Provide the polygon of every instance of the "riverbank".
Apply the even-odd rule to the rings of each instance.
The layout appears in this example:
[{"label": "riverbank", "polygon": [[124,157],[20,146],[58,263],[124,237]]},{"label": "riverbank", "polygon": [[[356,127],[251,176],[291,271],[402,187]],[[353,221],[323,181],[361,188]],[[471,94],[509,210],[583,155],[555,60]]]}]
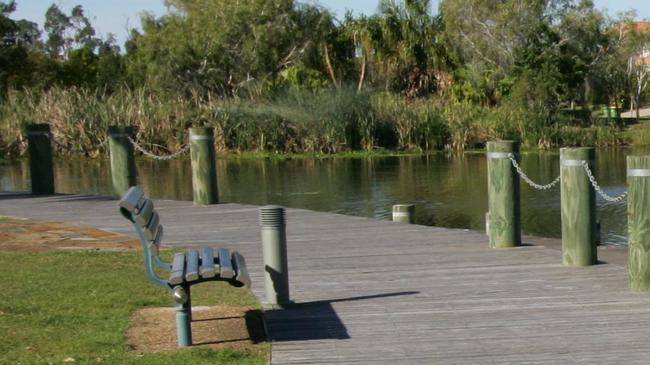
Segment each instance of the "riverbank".
[{"label": "riverbank", "polygon": [[144,147],[158,154],[174,153],[183,147],[187,140],[187,128],[191,126],[214,126],[216,147],[220,152],[276,154],[330,154],[384,150],[406,152],[426,152],[440,150],[465,150],[481,146],[491,139],[519,139],[526,148],[550,148],[564,146],[615,146],[628,144],[628,139],[624,134],[624,126],[614,119],[605,119],[597,112],[591,113],[573,111],[530,109],[516,105],[484,106],[437,97],[425,98],[411,98],[383,92],[359,92],[349,89],[314,92],[294,92],[268,99],[258,100],[155,94],[146,89],[122,89],[110,94],[82,89],[55,87],[43,92],[30,91],[10,92],[0,106],[0,156],[12,158],[26,154],[26,142],[23,136],[24,124],[39,121],[49,123],[56,141],[54,148],[58,154],[96,155],[105,140],[108,126],[113,124],[132,125],[138,129],[136,140]]}]

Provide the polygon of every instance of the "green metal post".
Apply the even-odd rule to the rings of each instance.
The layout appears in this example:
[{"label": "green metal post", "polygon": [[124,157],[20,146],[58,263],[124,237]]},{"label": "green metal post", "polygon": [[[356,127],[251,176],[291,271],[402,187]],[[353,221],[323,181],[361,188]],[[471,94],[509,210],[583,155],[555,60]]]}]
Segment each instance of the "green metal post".
[{"label": "green metal post", "polygon": [[193,192],[193,200],[195,205],[206,205],[218,203],[218,187],[216,165],[216,155],[214,145],[213,128],[190,128],[190,144]]},{"label": "green metal post", "polygon": [[650,207],[650,156],[627,156],[628,206],[628,240],[629,258],[628,262],[629,280],[630,289],[637,291],[650,291],[650,212],[647,207]]},{"label": "green metal post", "polygon": [[392,212],[392,220],[395,222],[411,224],[415,223],[414,217],[415,219],[415,206],[412,204],[399,204],[393,205]]},{"label": "green metal post", "polygon": [[267,304],[276,307],[283,307],[290,304],[289,287],[286,234],[285,211],[284,207],[274,206],[267,206],[259,208],[262,239],[265,283],[265,289]]},{"label": "green metal post", "polygon": [[32,194],[54,194],[55,190],[54,185],[53,162],[51,144],[50,126],[47,124],[28,124],[26,130],[30,162],[30,167]]},{"label": "green metal post", "polygon": [[591,170],[595,175],[595,149],[591,147],[582,148],[561,148],[560,153],[561,179],[561,209],[562,231],[562,250],[563,264],[569,266],[589,266],[597,263],[597,243],[598,239],[596,217],[596,199],[595,192],[582,163],[587,162]]},{"label": "green metal post", "polygon": [[179,347],[186,347],[192,345],[191,322],[191,313],[190,294],[190,290],[189,286],[185,286],[184,290],[187,296],[185,301],[181,302],[177,301],[176,306],[176,320],[177,338],[177,342]]},{"label": "green metal post", "polygon": [[517,160],[519,156],[519,142],[513,141],[496,141],[487,143],[488,185],[488,200],[489,210],[488,214],[489,222],[488,228],[489,244],[491,248],[504,248],[521,246],[520,192],[519,176],[508,156],[512,154]]},{"label": "green metal post", "polygon": [[132,127],[110,126],[108,130],[109,140],[110,159],[112,183],[115,194],[119,197],[123,196],[130,187],[136,185],[136,171],[134,155],[134,148],[129,139],[134,137],[136,130]]}]

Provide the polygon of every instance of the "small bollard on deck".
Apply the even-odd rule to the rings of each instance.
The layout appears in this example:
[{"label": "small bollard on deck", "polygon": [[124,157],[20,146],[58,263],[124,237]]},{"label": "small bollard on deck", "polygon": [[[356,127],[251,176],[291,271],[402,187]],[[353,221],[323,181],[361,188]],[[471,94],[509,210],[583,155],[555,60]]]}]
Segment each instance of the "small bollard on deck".
[{"label": "small bollard on deck", "polygon": [[629,286],[631,290],[638,291],[650,291],[650,212],[648,208],[650,205],[650,156],[627,156],[627,171],[628,193],[627,199],[628,225],[628,245],[629,255],[628,266]]},{"label": "small bollard on deck", "polygon": [[289,293],[289,282],[287,254],[285,210],[283,207],[270,205],[259,208],[262,241],[265,283],[265,289],[267,304],[273,307],[277,307],[282,308],[287,305],[291,304]]},{"label": "small bollard on deck", "polygon": [[193,193],[193,201],[195,205],[205,205],[216,204],[219,202],[218,193],[218,187],[216,165],[216,153],[214,147],[214,132],[213,128],[190,128],[190,146]]},{"label": "small bollard on deck", "polygon": [[489,222],[486,226],[489,238],[489,247],[494,248],[504,248],[521,246],[520,190],[519,176],[510,159],[510,153],[517,160],[519,153],[519,142],[513,141],[495,141],[487,143],[488,189],[488,202],[489,210],[486,216]]},{"label": "small bollard on deck", "polygon": [[28,124],[26,127],[26,133],[28,141],[32,194],[38,195],[43,194],[55,194],[54,180],[52,150],[50,128],[49,124]]},{"label": "small bollard on deck", "polygon": [[412,204],[397,204],[392,206],[392,219],[394,222],[410,224],[414,224],[415,220],[415,206]]},{"label": "small bollard on deck", "polygon": [[597,242],[598,238],[596,212],[596,198],[595,191],[583,166],[586,161],[591,171],[595,173],[595,149],[591,147],[583,147],[579,148],[560,148],[561,192],[562,249],[562,256],[563,264],[567,266],[588,266],[597,264]]},{"label": "small bollard on deck", "polygon": [[135,133],[135,128],[130,126],[109,126],[108,131],[110,157],[111,175],[114,193],[119,197],[123,196],[131,186],[136,186],[136,170],[134,154],[134,148],[129,139],[134,137]]}]

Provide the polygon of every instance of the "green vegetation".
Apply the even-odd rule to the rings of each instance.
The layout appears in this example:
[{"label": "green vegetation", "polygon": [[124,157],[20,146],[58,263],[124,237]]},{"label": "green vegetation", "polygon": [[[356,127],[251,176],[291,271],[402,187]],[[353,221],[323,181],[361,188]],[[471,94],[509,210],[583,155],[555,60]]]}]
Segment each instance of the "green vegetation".
[{"label": "green vegetation", "polygon": [[[156,353],[140,354],[129,351],[126,341],[126,332],[130,316],[138,309],[148,306],[170,306],[170,295],[160,288],[150,284],[143,273],[141,253],[90,252],[23,253],[0,252],[0,274],[9,285],[5,285],[4,292],[5,299],[0,303],[0,330],[4,335],[0,347],[0,363],[25,364],[35,364],[62,363],[69,358],[75,359],[75,364],[125,364],[129,363],[148,364],[265,364],[267,348],[262,343],[259,353],[246,353],[229,350],[214,350],[207,348],[192,348],[171,353]],[[225,304],[258,306],[250,293],[244,290],[230,289],[227,284],[205,283],[193,290],[193,304]]]},{"label": "green vegetation", "polygon": [[646,120],[638,124],[632,125],[626,133],[626,137],[630,139],[635,146],[650,146],[650,121]]},{"label": "green vegetation", "polygon": [[490,139],[519,139],[527,148],[546,148],[569,145],[615,146],[630,141],[615,113],[603,115],[602,110],[638,109],[646,98],[650,68],[638,57],[650,42],[650,34],[637,26],[631,13],[611,18],[595,8],[591,0],[504,0],[442,0],[435,16],[429,0],[380,0],[377,14],[336,18],[323,7],[291,0],[166,0],[171,12],[158,18],[144,14],[142,31],[132,30],[122,53],[112,37],[99,39],[80,5],[67,14],[54,4],[48,9],[43,32],[32,21],[11,19],[16,1],[0,1],[0,111],[0,155],[11,158],[26,153],[21,131],[25,123],[41,120],[52,124],[58,153],[96,154],[109,124],[135,124],[139,129],[138,139],[159,153],[174,152],[185,143],[188,126],[213,126],[218,131],[217,145],[220,151],[261,154],[333,154],[380,150],[418,152],[442,149],[458,150],[481,147]]}]

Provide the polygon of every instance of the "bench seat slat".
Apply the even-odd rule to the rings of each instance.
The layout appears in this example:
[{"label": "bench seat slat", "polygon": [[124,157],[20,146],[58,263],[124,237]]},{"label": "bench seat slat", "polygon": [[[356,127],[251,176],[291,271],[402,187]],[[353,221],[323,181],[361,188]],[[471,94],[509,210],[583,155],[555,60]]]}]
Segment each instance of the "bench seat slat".
[{"label": "bench seat slat", "polygon": [[171,271],[169,280],[170,284],[175,285],[182,284],[184,280],[185,262],[185,253],[176,253],[173,258]]},{"label": "bench seat slat", "polygon": [[232,260],[236,274],[235,279],[239,282],[245,287],[250,288],[251,282],[249,274],[246,265],[244,257],[238,252],[234,251],[232,255]]},{"label": "bench seat slat", "polygon": [[143,226],[147,226],[152,217],[154,210],[154,205],[152,200],[144,198],[142,206],[137,214],[133,215],[133,218],[136,223]]},{"label": "bench seat slat", "polygon": [[141,200],[144,196],[143,190],[133,185],[127,192],[119,202],[119,206],[127,211],[132,214],[136,214],[140,208]]},{"label": "bench seat slat", "polygon": [[224,248],[220,248],[218,251],[220,270],[220,274],[221,278],[226,279],[230,279],[234,277],[234,272],[229,251]]},{"label": "bench seat slat", "polygon": [[214,254],[214,250],[210,247],[207,246],[202,248],[201,257],[201,264],[200,273],[201,277],[206,279],[215,277],[216,273],[215,271]]},{"label": "bench seat slat", "polygon": [[195,281],[199,279],[199,271],[198,273],[199,265],[199,254],[197,250],[193,249],[188,252],[186,258],[187,256],[187,262],[185,276],[185,281],[190,282]]},{"label": "bench seat slat", "polygon": [[149,241],[155,240],[156,237],[158,233],[159,227],[159,216],[157,212],[153,212],[153,214],[149,223],[143,230],[144,238]]}]

